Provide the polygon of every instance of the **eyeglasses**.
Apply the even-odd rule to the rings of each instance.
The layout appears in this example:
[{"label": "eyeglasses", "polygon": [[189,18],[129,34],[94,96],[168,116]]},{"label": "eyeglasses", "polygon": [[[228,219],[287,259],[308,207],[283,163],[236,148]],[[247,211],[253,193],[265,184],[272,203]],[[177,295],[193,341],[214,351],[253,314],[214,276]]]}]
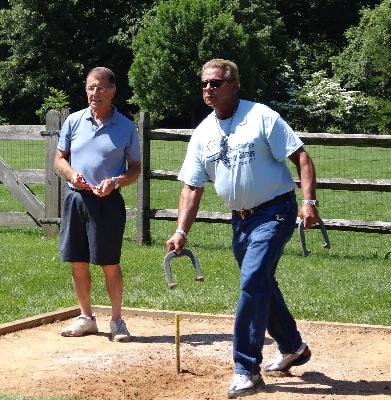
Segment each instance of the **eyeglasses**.
[{"label": "eyeglasses", "polygon": [[96,86],[87,86],[86,88],[87,92],[94,92],[95,90],[96,89],[98,93],[103,93],[108,90],[113,88],[113,86],[108,87]]},{"label": "eyeglasses", "polygon": [[212,88],[217,88],[221,87],[224,83],[228,81],[229,80],[216,79],[212,79],[210,80],[205,80],[201,81],[201,84],[202,88],[206,88],[208,85],[209,83]]}]

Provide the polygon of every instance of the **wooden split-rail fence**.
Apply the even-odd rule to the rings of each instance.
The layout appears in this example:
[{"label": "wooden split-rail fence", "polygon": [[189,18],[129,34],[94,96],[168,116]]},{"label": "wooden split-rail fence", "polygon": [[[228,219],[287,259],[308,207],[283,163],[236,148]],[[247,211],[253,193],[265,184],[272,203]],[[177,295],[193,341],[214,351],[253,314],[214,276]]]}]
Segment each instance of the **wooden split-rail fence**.
[{"label": "wooden split-rail fence", "polygon": [[[35,169],[12,170],[0,156],[0,182],[25,206],[26,212],[0,212],[0,226],[28,226],[37,225],[43,227],[45,234],[50,235],[57,234],[61,216],[61,205],[63,196],[64,180],[56,174],[53,166],[54,156],[61,126],[69,112],[65,110],[61,112],[49,111],[46,120],[46,125],[26,126],[0,126],[0,139],[37,140],[44,140],[46,150],[45,169]],[[137,184],[137,207],[133,209],[127,208],[127,218],[136,218],[137,234],[138,243],[149,243],[151,238],[150,227],[150,219],[163,220],[177,220],[177,209],[151,209],[150,192],[150,184],[152,179],[167,180],[172,181],[177,179],[178,172],[150,169],[151,141],[155,140],[188,142],[193,130],[175,129],[151,129],[148,113],[141,113],[139,123],[139,136],[141,148],[142,164],[142,171]],[[323,133],[297,133],[306,145],[322,145],[391,148],[391,135],[349,135],[341,134],[335,135]],[[324,189],[358,191],[383,192],[391,192],[391,179],[360,179],[328,178],[317,180],[317,189]],[[391,233],[391,221],[352,220],[336,219],[323,219],[326,229],[387,234]],[[213,223],[229,223],[231,219],[231,213],[211,212],[200,210],[197,216],[196,222]],[[28,188],[29,183],[36,183],[45,184],[45,203],[41,202]],[[296,184],[301,184],[296,178]]]}]

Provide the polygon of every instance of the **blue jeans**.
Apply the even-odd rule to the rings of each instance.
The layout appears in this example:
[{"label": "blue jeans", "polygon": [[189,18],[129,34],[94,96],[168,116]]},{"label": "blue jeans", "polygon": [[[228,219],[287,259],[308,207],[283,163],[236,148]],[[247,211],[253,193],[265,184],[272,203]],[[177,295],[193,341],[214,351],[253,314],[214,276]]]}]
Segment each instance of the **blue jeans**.
[{"label": "blue jeans", "polygon": [[234,255],[239,265],[240,271],[240,283],[241,291],[238,303],[235,321],[233,340],[233,355],[236,373],[253,374],[259,373],[262,360],[262,350],[264,342],[266,328],[277,343],[280,351],[284,353],[290,353],[296,351],[303,342],[297,328],[296,323],[289,311],[275,279],[275,274],[278,262],[283,252],[284,247],[294,232],[297,215],[297,203],[293,198],[282,203],[259,210],[254,214],[243,219],[234,215],[232,219],[233,238],[232,243]]}]

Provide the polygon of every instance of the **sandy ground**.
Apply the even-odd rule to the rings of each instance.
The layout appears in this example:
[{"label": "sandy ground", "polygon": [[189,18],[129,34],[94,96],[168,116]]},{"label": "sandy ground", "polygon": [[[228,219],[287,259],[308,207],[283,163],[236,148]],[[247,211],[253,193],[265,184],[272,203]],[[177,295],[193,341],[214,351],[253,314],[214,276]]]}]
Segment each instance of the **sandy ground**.
[{"label": "sandy ground", "polygon": [[[80,338],[64,338],[59,335],[60,330],[68,321],[57,322],[0,336],[0,394],[16,394],[30,396],[55,396],[64,395],[74,399],[124,399],[147,400],[157,399],[194,400],[214,400],[227,398],[226,394],[233,370],[231,357],[232,319],[180,318],[180,373],[177,372],[174,319],[128,315],[125,319],[133,337],[131,343],[114,343],[109,340],[109,315],[98,314],[99,334]],[[383,328],[303,322],[297,322],[302,334],[311,348],[313,357],[306,365],[292,368],[289,374],[264,377],[266,388],[246,398],[251,399],[306,399],[310,400],[327,399],[382,399],[391,398],[391,328]],[[264,353],[265,361],[274,356],[276,344],[268,337],[265,342]]]}]

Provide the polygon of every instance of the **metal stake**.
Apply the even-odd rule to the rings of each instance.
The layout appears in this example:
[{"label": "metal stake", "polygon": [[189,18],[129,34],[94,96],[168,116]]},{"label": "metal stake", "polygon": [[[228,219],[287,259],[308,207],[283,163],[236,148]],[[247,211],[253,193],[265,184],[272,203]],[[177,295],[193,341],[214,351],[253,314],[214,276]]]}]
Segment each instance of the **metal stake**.
[{"label": "metal stake", "polygon": [[176,365],[177,373],[179,373],[181,372],[180,361],[180,316],[179,314],[175,314],[175,320],[176,332],[175,336],[176,352]]}]

